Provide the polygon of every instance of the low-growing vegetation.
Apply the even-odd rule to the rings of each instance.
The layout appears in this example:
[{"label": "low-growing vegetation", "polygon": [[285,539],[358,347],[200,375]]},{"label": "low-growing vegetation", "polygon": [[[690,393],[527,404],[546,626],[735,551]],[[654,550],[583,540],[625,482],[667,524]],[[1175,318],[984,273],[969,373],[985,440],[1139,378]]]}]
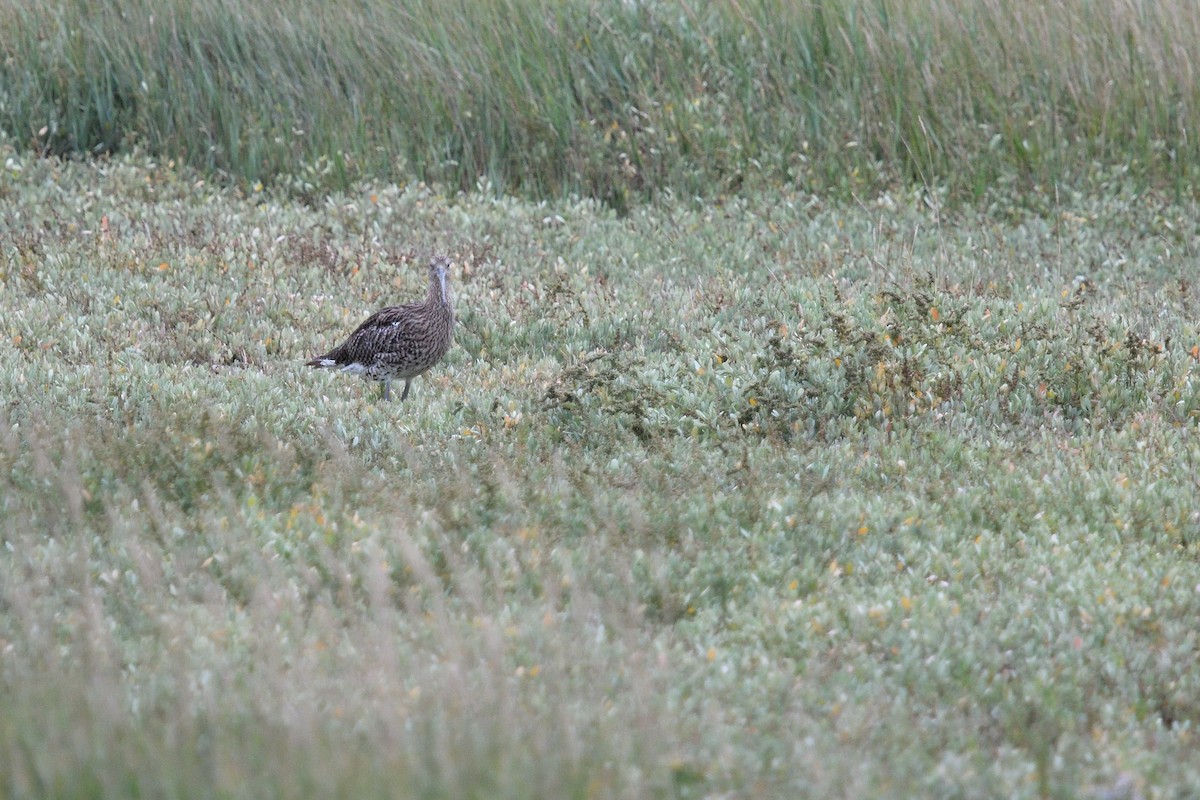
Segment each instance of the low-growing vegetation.
[{"label": "low-growing vegetation", "polygon": [[[1200,408],[1195,211],[1111,173],[1101,193],[1029,194],[947,214],[935,192],[896,192],[849,204],[783,188],[712,203],[665,201],[620,216],[597,200],[534,203],[483,191],[463,195],[420,184],[368,183],[301,203],[285,192],[240,190],[138,155],[78,165],[8,150],[0,159],[0,779],[9,797],[1026,797],[1184,797],[1200,782],[1194,754],[1200,721],[1197,418]],[[382,403],[374,386],[301,366],[375,307],[421,294],[430,251],[454,255],[459,327],[447,361],[417,381],[406,404]]]}]

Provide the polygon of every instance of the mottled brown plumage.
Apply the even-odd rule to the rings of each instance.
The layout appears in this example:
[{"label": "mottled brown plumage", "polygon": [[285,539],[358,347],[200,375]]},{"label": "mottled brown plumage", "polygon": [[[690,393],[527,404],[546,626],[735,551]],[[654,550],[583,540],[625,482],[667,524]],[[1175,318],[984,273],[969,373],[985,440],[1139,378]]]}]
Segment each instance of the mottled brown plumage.
[{"label": "mottled brown plumage", "polygon": [[429,267],[429,290],[425,301],[383,308],[368,318],[341,344],[328,353],[307,362],[308,366],[336,369],[384,383],[384,400],[390,400],[390,384],[393,379],[403,379],[405,384],[400,400],[407,399],[412,379],[426,371],[440,361],[450,347],[454,318],[449,282],[449,258],[439,255],[431,259]]}]

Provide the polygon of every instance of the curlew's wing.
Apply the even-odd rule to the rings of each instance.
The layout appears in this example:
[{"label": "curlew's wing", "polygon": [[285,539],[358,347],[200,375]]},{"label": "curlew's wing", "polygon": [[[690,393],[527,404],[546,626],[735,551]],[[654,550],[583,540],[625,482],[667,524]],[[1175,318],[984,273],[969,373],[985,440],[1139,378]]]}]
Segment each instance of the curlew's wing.
[{"label": "curlew's wing", "polygon": [[386,307],[372,314],[350,334],[344,342],[326,354],[307,363],[313,366],[341,366],[357,363],[366,365],[374,361],[377,354],[389,350],[388,342],[404,336],[412,322],[415,311],[420,308],[420,304],[406,304]]},{"label": "curlew's wing", "polygon": [[392,330],[405,327],[409,320],[422,305],[413,303],[396,306],[390,306],[379,310],[366,319],[347,339],[347,343],[359,336],[370,336],[382,329]]}]

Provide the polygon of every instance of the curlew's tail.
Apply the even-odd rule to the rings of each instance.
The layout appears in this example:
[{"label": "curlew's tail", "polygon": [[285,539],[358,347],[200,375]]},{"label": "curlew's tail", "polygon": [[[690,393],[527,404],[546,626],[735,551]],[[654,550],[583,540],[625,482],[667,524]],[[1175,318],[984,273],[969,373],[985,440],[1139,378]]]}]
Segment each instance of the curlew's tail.
[{"label": "curlew's tail", "polygon": [[306,362],[306,366],[310,366],[318,368],[329,368],[337,366],[337,362],[333,359],[326,356],[318,357]]}]

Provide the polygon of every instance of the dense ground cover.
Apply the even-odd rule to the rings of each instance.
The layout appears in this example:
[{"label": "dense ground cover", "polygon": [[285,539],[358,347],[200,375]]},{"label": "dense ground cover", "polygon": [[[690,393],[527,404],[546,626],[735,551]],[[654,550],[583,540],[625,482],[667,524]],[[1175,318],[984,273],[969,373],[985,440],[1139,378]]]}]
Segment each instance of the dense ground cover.
[{"label": "dense ground cover", "polygon": [[[6,796],[805,797],[1185,797],[1200,781],[1194,754],[1200,713],[1196,620],[1200,611],[1195,425],[1199,406],[1195,211],[1114,176],[1098,195],[1059,190],[944,213],[937,194],[900,191],[855,204],[780,189],[712,202],[661,202],[620,216],[594,200],[534,203],[493,194],[371,182],[302,203],[287,193],[219,187],[203,175],[134,156],[85,165],[38,159],[7,148],[0,159],[0,770]],[[421,295],[427,252],[453,253],[460,326],[447,362],[417,382],[407,404],[382,404],[370,385],[300,366],[379,305]]]},{"label": "dense ground cover", "polygon": [[[1197,422],[1200,406],[1195,182],[1200,9],[1195,3],[731,0],[711,3],[506,0],[248,3],[0,1],[0,785],[5,796],[104,797],[1186,797],[1200,781],[1194,757],[1200,713]],[[438,249],[456,258],[457,345],[403,405],[382,403],[371,385],[302,367],[378,306],[422,295],[425,258]]]}]

